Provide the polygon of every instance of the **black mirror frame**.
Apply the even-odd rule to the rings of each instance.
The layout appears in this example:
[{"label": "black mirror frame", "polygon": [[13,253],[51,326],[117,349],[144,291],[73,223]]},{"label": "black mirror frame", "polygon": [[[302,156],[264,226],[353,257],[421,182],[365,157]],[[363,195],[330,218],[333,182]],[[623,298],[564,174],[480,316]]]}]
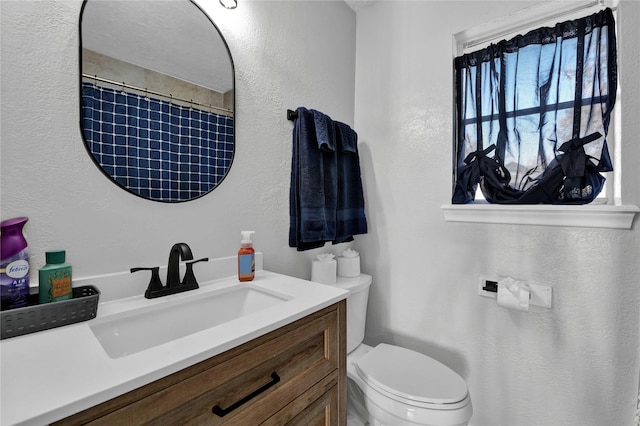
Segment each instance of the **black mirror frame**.
[{"label": "black mirror frame", "polygon": [[195,6],[209,21],[218,33],[227,51],[231,67],[232,75],[233,99],[232,98],[233,120],[234,124],[233,129],[234,148],[231,157],[229,165],[224,175],[212,189],[195,197],[183,200],[160,200],[144,196],[131,190],[114,179],[98,162],[91,151],[85,136],[82,120],[82,102],[83,62],[82,23],[82,19],[86,5],[89,0],[83,0],[80,11],[78,24],[79,42],[79,61],[78,65],[79,69],[79,118],[78,122],[85,149],[96,166],[111,182],[128,193],[145,200],[161,203],[172,204],[188,202],[201,198],[209,194],[217,188],[227,177],[232,167],[236,151],[236,86],[235,65],[227,42],[219,28],[207,13],[193,0],[186,0]]}]

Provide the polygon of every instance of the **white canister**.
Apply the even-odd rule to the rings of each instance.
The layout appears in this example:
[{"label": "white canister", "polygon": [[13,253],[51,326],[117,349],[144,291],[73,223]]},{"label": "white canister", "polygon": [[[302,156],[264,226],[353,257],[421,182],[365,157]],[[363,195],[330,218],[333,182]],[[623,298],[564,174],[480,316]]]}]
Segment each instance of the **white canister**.
[{"label": "white canister", "polygon": [[335,259],[329,260],[313,260],[312,265],[311,281],[312,281],[324,284],[336,284],[336,279],[337,263]]},{"label": "white canister", "polygon": [[346,257],[342,256],[337,258],[337,275],[343,277],[354,278],[360,275],[360,256],[350,257]]}]

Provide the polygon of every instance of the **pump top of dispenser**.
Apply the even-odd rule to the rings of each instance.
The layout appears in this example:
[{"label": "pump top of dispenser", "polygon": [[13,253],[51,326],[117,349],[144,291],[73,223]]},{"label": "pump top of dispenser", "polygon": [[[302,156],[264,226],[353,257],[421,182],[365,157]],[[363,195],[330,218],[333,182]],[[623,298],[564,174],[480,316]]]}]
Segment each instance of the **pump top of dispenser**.
[{"label": "pump top of dispenser", "polygon": [[254,232],[256,231],[242,231],[241,234],[242,237],[241,244],[242,247],[252,247],[251,233],[252,234],[256,233]]}]

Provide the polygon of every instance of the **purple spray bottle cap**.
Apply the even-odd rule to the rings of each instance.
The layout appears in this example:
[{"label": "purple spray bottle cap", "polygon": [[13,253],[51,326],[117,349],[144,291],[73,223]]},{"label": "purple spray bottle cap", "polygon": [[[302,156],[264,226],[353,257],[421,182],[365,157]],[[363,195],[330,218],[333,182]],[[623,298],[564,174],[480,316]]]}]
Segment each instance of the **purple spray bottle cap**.
[{"label": "purple spray bottle cap", "polygon": [[28,221],[28,217],[17,217],[0,222],[0,258],[5,259],[10,257],[27,248],[27,242],[23,235],[22,231],[24,224]]}]

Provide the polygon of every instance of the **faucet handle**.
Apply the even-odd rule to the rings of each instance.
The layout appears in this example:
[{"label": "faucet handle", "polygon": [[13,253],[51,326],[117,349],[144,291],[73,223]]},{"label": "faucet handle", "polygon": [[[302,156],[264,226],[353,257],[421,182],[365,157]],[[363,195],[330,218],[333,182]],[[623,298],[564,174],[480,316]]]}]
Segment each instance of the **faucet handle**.
[{"label": "faucet handle", "polygon": [[130,271],[132,273],[143,270],[148,270],[152,271],[151,278],[147,289],[145,292],[145,298],[153,298],[152,293],[159,291],[164,289],[164,286],[161,281],[159,274],[159,267],[137,267],[135,268],[131,268]]},{"label": "faucet handle", "polygon": [[204,261],[208,263],[209,258],[202,258],[194,261],[186,262],[186,270],[182,285],[193,286],[193,288],[198,288],[199,286],[195,277],[193,270],[193,264]]}]

